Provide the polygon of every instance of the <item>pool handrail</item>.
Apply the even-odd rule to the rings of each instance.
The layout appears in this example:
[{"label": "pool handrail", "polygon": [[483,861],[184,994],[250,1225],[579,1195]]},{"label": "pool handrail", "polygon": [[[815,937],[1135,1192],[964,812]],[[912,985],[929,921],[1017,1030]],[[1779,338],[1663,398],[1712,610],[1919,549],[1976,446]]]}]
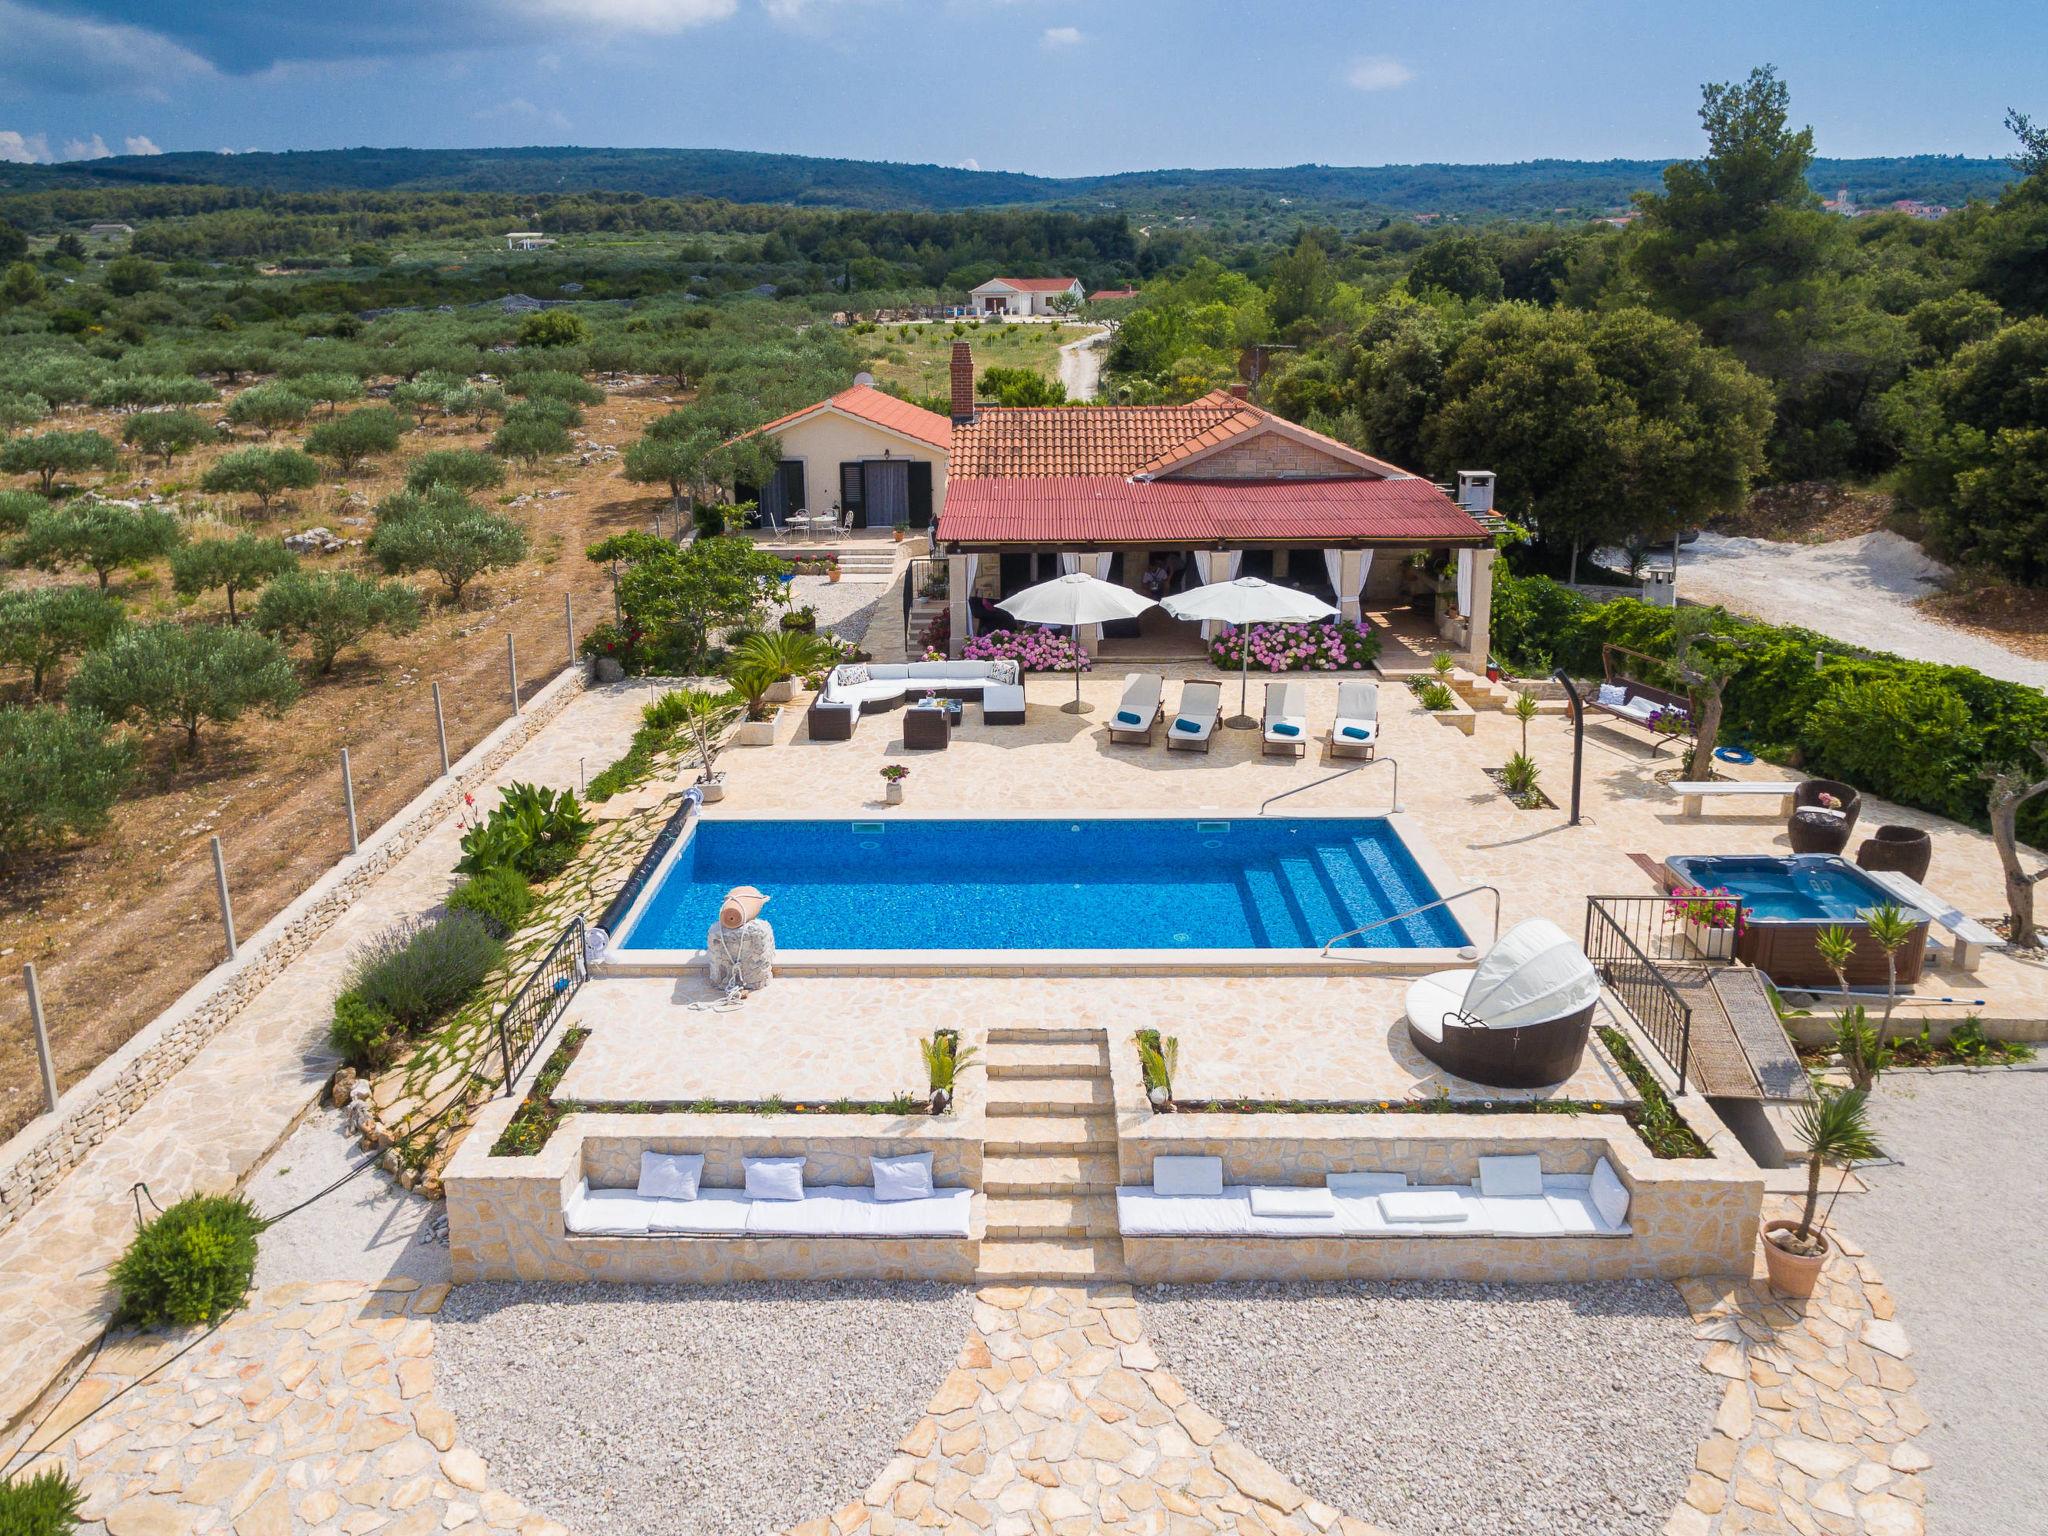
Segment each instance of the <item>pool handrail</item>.
[{"label": "pool handrail", "polygon": [[1331,947],[1341,941],[1433,909],[1444,906],[1468,896],[1486,892],[1493,897],[1492,941],[1498,943],[1501,895],[1497,887],[1490,884],[1477,884],[1460,891],[1379,919],[1330,938],[1321,947],[1320,958],[1330,958]]},{"label": "pool handrail", "polygon": [[1394,768],[1393,794],[1387,814],[1400,814],[1403,809],[1399,794],[1399,761],[1393,756],[1375,757],[1370,760],[1340,769],[1315,781],[1288,789],[1268,797],[1260,805],[1257,814],[1263,815],[1269,805],[1279,800],[1309,790],[1382,763],[1392,764]]}]

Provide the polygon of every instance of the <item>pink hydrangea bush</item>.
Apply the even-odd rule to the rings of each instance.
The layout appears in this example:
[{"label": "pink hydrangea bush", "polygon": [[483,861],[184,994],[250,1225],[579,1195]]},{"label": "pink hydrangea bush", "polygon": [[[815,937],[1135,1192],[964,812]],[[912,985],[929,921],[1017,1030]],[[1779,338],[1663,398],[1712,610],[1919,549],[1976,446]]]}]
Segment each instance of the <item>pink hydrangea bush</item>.
[{"label": "pink hydrangea bush", "polygon": [[[971,637],[963,650],[963,658],[973,660],[1016,660],[1025,671],[1070,672],[1076,670],[1077,650],[1069,635],[1050,628],[1037,628],[1028,630],[1001,630]],[[1079,670],[1092,670],[1092,660],[1084,649],[1078,652]]]},{"label": "pink hydrangea bush", "polygon": [[1249,669],[1265,671],[1355,671],[1369,668],[1381,650],[1381,639],[1371,628],[1349,620],[1336,623],[1253,624],[1240,630],[1226,627],[1209,644],[1211,659],[1217,666],[1235,671],[1246,664],[1246,650],[1249,646]]}]

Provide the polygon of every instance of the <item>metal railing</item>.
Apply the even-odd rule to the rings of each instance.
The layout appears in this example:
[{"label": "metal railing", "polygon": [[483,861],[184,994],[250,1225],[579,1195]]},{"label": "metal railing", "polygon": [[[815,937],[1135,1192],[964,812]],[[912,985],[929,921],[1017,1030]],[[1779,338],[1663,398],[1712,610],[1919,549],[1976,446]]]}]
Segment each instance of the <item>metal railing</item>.
[{"label": "metal railing", "polygon": [[503,1090],[508,1093],[552,1027],[588,977],[585,955],[585,922],[579,915],[559,934],[497,1017],[496,1024],[503,1072]]},{"label": "metal railing", "polygon": [[1389,814],[1398,814],[1403,810],[1399,792],[1399,765],[1397,757],[1380,757],[1338,770],[1320,779],[1276,793],[1262,801],[1257,814],[1263,815],[1267,807],[1278,801],[1332,782],[1338,779],[1384,763],[1394,766],[1392,799],[1389,808]]},{"label": "metal railing", "polygon": [[1492,942],[1498,942],[1500,914],[1500,892],[1494,885],[1476,885],[1333,936],[1323,944],[1321,951],[1322,957],[1329,957],[1332,946],[1346,940],[1439,907],[1446,907],[1452,902],[1481,893],[1491,894],[1493,901],[1492,924]]},{"label": "metal railing", "polygon": [[1623,1005],[1675,1073],[1679,1094],[1685,1091],[1689,1069],[1692,1010],[1670,982],[1659,962],[1699,966],[1708,962],[1690,947],[1672,916],[1668,897],[1596,896],[1588,897],[1584,949],[1607,987]]},{"label": "metal railing", "polygon": [[901,615],[906,656],[919,638],[911,633],[911,614],[920,594],[920,590],[934,568],[946,569],[944,561],[936,556],[914,556],[907,562],[901,597]]}]

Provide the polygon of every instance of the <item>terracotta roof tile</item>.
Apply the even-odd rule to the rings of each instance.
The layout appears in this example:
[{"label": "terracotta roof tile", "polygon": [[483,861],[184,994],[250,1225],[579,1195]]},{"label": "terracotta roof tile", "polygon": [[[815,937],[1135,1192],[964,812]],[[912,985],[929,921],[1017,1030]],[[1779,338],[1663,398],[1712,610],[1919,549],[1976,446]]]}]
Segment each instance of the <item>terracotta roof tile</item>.
[{"label": "terracotta roof tile", "polygon": [[1015,277],[999,276],[986,281],[1002,283],[1020,292],[1054,293],[1067,291],[1076,286],[1078,280],[1070,276],[1062,277]]},{"label": "terracotta roof tile", "polygon": [[932,412],[867,385],[855,385],[822,401],[765,424],[753,431],[772,432],[828,406],[942,450],[951,447],[953,427],[948,417]]},{"label": "terracotta roof tile", "polygon": [[1222,403],[1199,402],[1175,406],[981,407],[974,421],[953,426],[950,479],[1057,475],[1134,474],[1246,409],[1244,403],[1225,395]]}]

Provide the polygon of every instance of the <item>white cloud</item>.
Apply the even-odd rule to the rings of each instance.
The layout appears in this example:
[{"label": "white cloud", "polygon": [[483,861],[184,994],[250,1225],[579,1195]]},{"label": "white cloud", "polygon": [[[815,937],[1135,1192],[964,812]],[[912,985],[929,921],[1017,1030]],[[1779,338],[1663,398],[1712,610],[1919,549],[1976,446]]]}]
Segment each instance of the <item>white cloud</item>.
[{"label": "white cloud", "polygon": [[1362,56],[1353,61],[1345,75],[1346,82],[1354,89],[1364,92],[1376,92],[1398,88],[1414,78],[1414,71],[1394,58],[1382,55]]},{"label": "white cloud", "polygon": [[0,130],[0,163],[33,164],[48,163],[51,158],[47,136],[41,133],[27,135],[15,130]]},{"label": "white cloud", "polygon": [[159,156],[164,152],[152,139],[145,135],[130,135],[124,137],[124,153],[133,156]]},{"label": "white cloud", "polygon": [[737,10],[737,0],[507,0],[506,8],[514,15],[539,22],[566,22],[602,30],[665,35],[730,18]]},{"label": "white cloud", "polygon": [[156,31],[123,23],[98,21],[40,11],[15,0],[0,0],[0,36],[8,40],[0,52],[0,82],[20,89],[91,94],[122,92],[167,100],[167,87],[193,77],[211,75],[214,68],[204,59]]},{"label": "white cloud", "polygon": [[960,162],[959,168],[970,171],[979,171],[983,168],[975,157],[968,157]]},{"label": "white cloud", "polygon": [[1075,46],[1083,41],[1083,33],[1075,26],[1056,26],[1047,28],[1041,34],[1041,42],[1044,47],[1057,49]]},{"label": "white cloud", "polygon": [[65,141],[58,159],[64,161],[95,160],[110,157],[113,153],[98,133],[94,133],[89,140],[73,139]]}]

